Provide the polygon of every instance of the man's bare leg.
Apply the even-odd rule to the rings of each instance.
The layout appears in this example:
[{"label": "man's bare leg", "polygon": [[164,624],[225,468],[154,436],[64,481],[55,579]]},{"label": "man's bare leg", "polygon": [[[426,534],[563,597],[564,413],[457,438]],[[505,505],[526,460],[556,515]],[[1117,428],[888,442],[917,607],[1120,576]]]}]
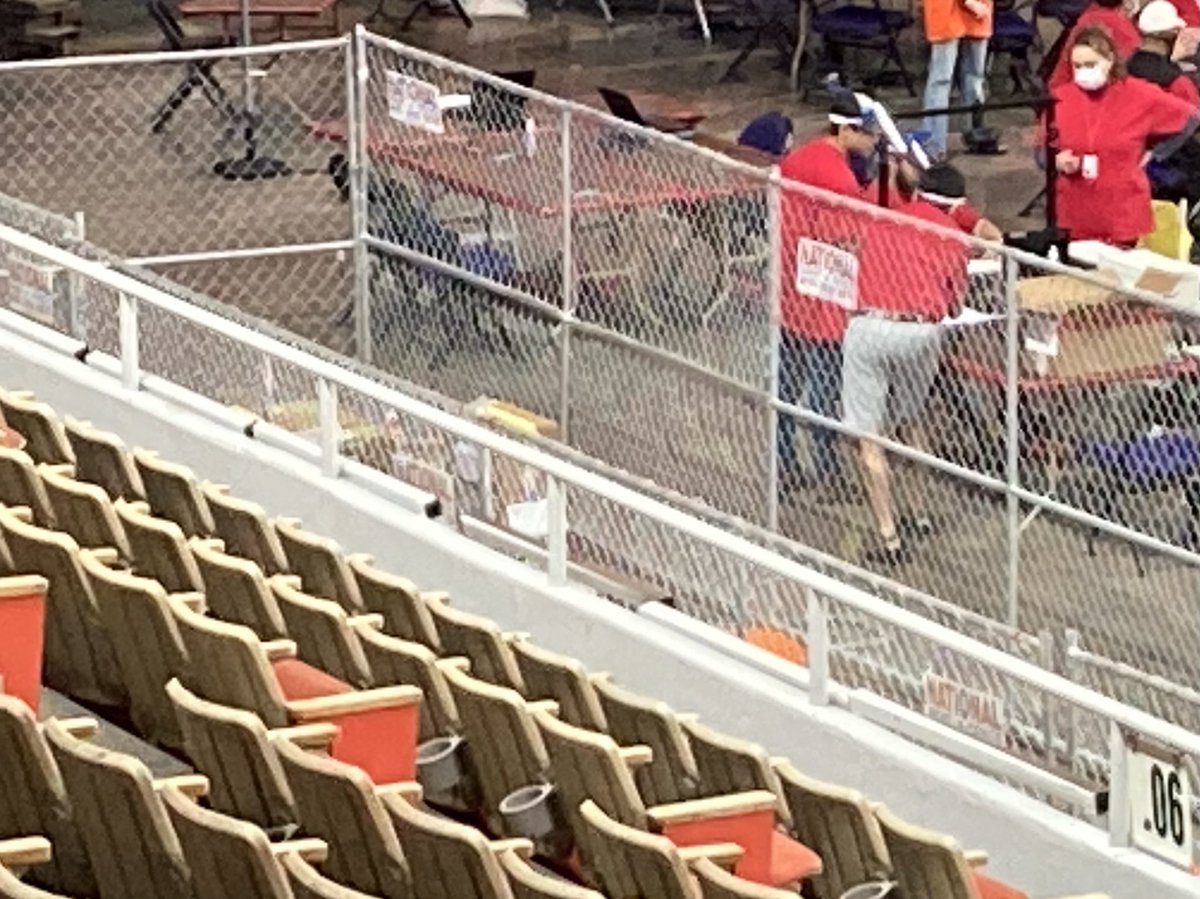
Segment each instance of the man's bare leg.
[{"label": "man's bare leg", "polygon": [[894,517],[891,495],[890,473],[885,450],[881,445],[869,440],[860,440],[858,448],[858,459],[870,510],[875,521],[876,527],[885,548],[889,550],[899,549],[900,541]]}]

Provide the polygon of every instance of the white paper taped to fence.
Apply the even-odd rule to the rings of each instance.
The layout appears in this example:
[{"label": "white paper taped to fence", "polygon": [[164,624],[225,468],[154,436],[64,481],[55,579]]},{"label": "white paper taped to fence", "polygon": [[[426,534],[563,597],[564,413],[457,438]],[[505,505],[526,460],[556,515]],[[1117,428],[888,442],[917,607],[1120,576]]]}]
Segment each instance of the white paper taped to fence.
[{"label": "white paper taped to fence", "polygon": [[833,245],[802,237],[797,244],[795,285],[798,292],[836,305],[848,310],[857,309],[859,261],[851,252]]},{"label": "white paper taped to fence", "polygon": [[389,116],[394,120],[438,134],[445,133],[439,89],[434,85],[416,78],[393,71],[386,71],[386,91]]},{"label": "white paper taped to fence", "polygon": [[1164,760],[1161,756],[1147,754],[1131,749],[1128,756],[1128,792],[1131,809],[1131,838],[1134,846],[1189,870],[1193,863],[1192,789],[1189,774],[1183,764]]}]

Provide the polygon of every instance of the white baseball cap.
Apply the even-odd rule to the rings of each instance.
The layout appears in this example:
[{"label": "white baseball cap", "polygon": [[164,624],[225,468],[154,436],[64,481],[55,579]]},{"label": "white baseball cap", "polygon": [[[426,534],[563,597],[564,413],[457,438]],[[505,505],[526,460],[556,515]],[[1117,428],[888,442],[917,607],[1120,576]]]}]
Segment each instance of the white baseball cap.
[{"label": "white baseball cap", "polygon": [[1168,0],[1151,0],[1142,10],[1138,17],[1137,24],[1139,31],[1145,35],[1169,33],[1179,31],[1187,27],[1186,22],[1182,19],[1174,5]]}]

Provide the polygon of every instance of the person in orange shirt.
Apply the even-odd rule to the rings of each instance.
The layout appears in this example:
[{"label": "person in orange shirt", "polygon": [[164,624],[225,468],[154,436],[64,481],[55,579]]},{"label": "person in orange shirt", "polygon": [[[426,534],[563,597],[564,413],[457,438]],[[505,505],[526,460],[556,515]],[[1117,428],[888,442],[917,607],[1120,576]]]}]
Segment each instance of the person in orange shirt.
[{"label": "person in orange shirt", "polygon": [[[988,44],[993,28],[992,0],[926,0],[924,7],[924,21],[926,36],[930,44],[930,61],[923,103],[926,110],[947,108],[950,102],[951,87],[957,68],[962,102],[970,106],[985,100],[985,68]],[[946,154],[948,119],[942,115],[927,117],[924,127],[929,134],[928,153],[936,159]]]}]

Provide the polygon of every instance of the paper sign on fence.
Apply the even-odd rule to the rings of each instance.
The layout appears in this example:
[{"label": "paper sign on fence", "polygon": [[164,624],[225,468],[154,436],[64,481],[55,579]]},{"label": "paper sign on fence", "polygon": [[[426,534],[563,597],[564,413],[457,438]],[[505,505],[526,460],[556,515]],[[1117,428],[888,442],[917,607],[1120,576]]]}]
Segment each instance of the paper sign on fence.
[{"label": "paper sign on fence", "polygon": [[387,112],[391,118],[405,124],[438,134],[444,133],[440,92],[436,86],[416,78],[393,71],[386,71]]},{"label": "paper sign on fence", "polygon": [[798,292],[839,306],[848,310],[857,309],[859,261],[852,253],[844,249],[812,239],[802,238],[797,242],[795,285]]}]

